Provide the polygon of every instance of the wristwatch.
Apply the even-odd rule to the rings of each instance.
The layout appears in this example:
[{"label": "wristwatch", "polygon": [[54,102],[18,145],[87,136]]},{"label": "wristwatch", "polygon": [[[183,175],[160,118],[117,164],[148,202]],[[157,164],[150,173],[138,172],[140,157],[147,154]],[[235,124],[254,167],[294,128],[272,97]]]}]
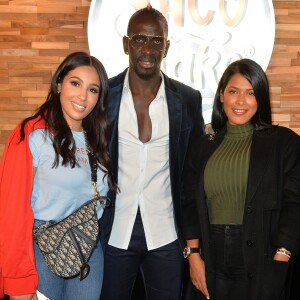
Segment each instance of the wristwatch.
[{"label": "wristwatch", "polygon": [[201,249],[199,247],[195,248],[193,248],[186,246],[183,251],[183,254],[184,258],[188,258],[192,253],[197,253],[201,254]]}]

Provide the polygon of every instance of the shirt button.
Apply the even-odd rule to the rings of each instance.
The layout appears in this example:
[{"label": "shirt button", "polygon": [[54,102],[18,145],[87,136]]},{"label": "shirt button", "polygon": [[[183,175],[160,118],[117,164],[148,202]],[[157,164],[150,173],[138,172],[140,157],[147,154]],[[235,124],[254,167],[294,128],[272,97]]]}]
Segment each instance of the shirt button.
[{"label": "shirt button", "polygon": [[249,271],[247,275],[248,279],[252,280],[250,279],[253,279],[253,274],[250,272]]},{"label": "shirt button", "polygon": [[246,211],[248,214],[252,213],[252,207],[250,206],[248,206],[246,210]]}]

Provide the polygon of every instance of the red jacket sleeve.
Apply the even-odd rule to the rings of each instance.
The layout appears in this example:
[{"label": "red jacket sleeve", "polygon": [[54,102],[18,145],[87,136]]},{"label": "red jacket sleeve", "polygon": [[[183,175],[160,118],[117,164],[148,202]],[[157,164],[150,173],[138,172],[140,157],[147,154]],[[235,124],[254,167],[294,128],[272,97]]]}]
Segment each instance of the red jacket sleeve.
[{"label": "red jacket sleeve", "polygon": [[0,298],[3,297],[3,293],[10,295],[30,294],[36,292],[38,280],[34,254],[32,229],[34,220],[33,212],[30,203],[33,181],[33,164],[31,152],[28,143],[28,137],[31,131],[38,128],[45,127],[43,122],[35,123],[31,121],[27,123],[25,130],[25,139],[20,143],[20,124],[11,134],[6,145],[0,165],[0,266]]}]

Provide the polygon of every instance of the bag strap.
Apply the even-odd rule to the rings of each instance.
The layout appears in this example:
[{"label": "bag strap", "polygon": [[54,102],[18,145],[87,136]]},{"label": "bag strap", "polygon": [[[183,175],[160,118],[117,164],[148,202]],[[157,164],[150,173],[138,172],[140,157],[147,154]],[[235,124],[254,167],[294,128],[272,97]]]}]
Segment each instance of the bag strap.
[{"label": "bag strap", "polygon": [[87,153],[89,161],[89,163],[91,170],[91,181],[97,183],[97,163],[94,157],[93,151],[92,150],[89,145],[87,138],[86,132],[84,129],[83,132],[86,148]]},{"label": "bag strap", "polygon": [[85,140],[86,148],[90,166],[91,170],[91,183],[94,189],[94,198],[98,200],[103,208],[110,206],[110,200],[108,197],[100,196],[100,194],[98,190],[97,189],[97,167],[98,169],[97,163],[94,156],[93,152],[88,143],[88,142],[85,130],[83,130],[83,132]]},{"label": "bag strap", "polygon": [[94,156],[92,152],[88,151],[88,154],[89,162],[91,170],[91,183],[94,189],[94,198],[100,199],[100,194],[98,190],[97,189],[97,164],[95,160]]},{"label": "bag strap", "polygon": [[86,132],[87,131],[83,130],[83,133],[85,141],[86,149],[89,161],[89,163],[91,170],[91,183],[94,189],[94,197],[96,198],[100,198],[100,195],[97,189],[97,163],[94,156],[93,152],[89,145],[87,137]]}]

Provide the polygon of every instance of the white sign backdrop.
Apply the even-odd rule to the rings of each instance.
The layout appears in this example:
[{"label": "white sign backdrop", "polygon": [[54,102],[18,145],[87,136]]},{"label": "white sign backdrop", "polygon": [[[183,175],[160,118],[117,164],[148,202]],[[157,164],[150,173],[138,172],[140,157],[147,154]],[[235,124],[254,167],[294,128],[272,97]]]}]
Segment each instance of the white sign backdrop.
[{"label": "white sign backdrop", "polygon": [[[151,5],[165,15],[169,24],[169,32],[170,48],[167,56],[164,60],[162,68],[167,75],[199,90],[203,98],[203,112],[205,123],[210,123],[213,98],[219,79],[227,65],[233,61],[242,58],[251,58],[261,65],[263,69],[267,68],[273,49],[275,33],[275,21],[272,0],[152,0]],[[122,38],[126,33],[129,18],[135,11],[146,6],[149,1],[137,0],[92,0],[90,8],[88,23],[88,41],[91,54],[97,57],[104,65],[110,77],[118,74],[128,66],[128,57],[123,53]]]}]

